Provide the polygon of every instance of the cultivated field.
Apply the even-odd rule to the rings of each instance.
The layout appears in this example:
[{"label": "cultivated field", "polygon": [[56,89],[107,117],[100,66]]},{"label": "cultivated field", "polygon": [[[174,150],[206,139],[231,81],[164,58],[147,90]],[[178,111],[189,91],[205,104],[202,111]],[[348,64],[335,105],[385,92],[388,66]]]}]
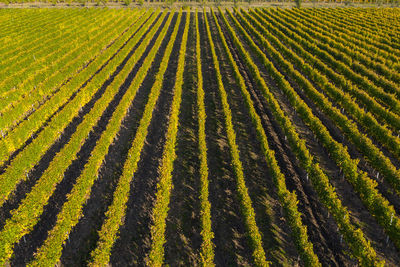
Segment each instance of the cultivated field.
[{"label": "cultivated field", "polygon": [[25,266],[162,266],[267,266],[400,266],[400,9],[393,8],[217,9],[193,10],[117,9],[0,9],[0,266]]}]

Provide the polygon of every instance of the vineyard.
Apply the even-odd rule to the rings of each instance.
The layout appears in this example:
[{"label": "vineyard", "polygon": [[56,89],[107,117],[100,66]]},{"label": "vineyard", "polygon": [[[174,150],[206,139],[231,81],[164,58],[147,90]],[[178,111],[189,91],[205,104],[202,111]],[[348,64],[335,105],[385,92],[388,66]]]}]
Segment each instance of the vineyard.
[{"label": "vineyard", "polygon": [[177,10],[141,9],[71,8],[67,9],[0,9],[0,266],[269,266],[400,266],[400,8],[317,8],[183,9]]}]

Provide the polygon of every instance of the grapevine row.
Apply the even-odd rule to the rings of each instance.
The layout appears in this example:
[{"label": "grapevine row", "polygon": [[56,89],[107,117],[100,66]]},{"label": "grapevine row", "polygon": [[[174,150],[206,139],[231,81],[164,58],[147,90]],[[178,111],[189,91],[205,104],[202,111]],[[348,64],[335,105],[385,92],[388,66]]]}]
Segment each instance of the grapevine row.
[{"label": "grapevine row", "polygon": [[301,257],[306,266],[321,266],[318,258],[313,251],[313,245],[308,239],[307,229],[303,224],[301,220],[301,214],[298,210],[297,204],[298,202],[296,194],[291,192],[287,189],[284,175],[282,173],[275,157],[275,152],[269,148],[268,140],[266,134],[262,125],[260,117],[255,110],[254,105],[245,83],[244,79],[239,70],[239,68],[233,57],[214,12],[212,12],[224,49],[228,56],[230,64],[233,68],[236,80],[240,88],[248,109],[262,147],[262,149],[264,156],[273,176],[274,182],[278,190],[277,190],[280,201],[284,209],[287,220],[291,228],[294,239]]},{"label": "grapevine row", "polygon": [[[342,62],[342,63],[350,68],[356,73],[367,78],[377,86],[381,87],[384,91],[390,94],[394,94],[398,97],[400,93],[400,89],[397,84],[378,74],[371,70],[369,65],[365,66],[354,61],[353,60],[353,53],[346,54],[333,47],[327,44],[330,40],[330,39],[320,33],[317,32],[315,28],[311,29],[306,28],[302,25],[292,20],[291,19],[292,26],[301,28],[301,32],[309,33],[302,36],[309,41],[314,41],[318,39],[322,39],[324,43],[320,42],[316,43],[319,48],[327,52],[337,60]],[[284,18],[287,16],[281,16]]]},{"label": "grapevine row", "polygon": [[329,32],[329,36],[334,39],[338,40],[339,44],[341,42],[354,51],[357,51],[366,57],[368,57],[387,68],[391,69],[392,65],[393,58],[390,58],[391,55],[384,51],[377,50],[376,48],[368,46],[368,44],[364,43],[353,38],[349,35],[345,33],[339,34],[333,32],[331,28],[332,26],[329,21],[322,21],[315,15],[311,16],[306,12],[302,10],[296,10],[294,11],[284,12],[296,18],[300,17],[308,21],[314,25],[324,30],[325,32]]},{"label": "grapevine row", "polygon": [[[395,43],[399,40],[394,40],[395,42],[392,42],[390,37],[387,36],[387,31],[382,29],[378,30],[376,28],[372,29],[366,25],[366,20],[364,19],[360,20],[360,18],[355,18],[347,13],[349,12],[344,12],[347,15],[343,16],[343,12],[338,10],[335,10],[328,15],[328,17],[340,22],[343,26],[343,27],[347,29],[351,29],[352,31],[357,33],[362,36],[373,39],[379,46],[388,51],[396,53],[400,47]],[[350,24],[349,19],[352,19]],[[325,11],[320,13],[325,13],[326,15]]]},{"label": "grapevine row", "polygon": [[[35,54],[40,52],[45,49],[49,46],[53,45],[52,40],[55,40],[60,37],[64,33],[57,27],[61,27],[63,25],[70,19],[85,22],[84,18],[80,16],[71,14],[70,16],[60,21],[60,18],[55,18],[53,22],[48,24],[53,25],[54,23],[53,27],[46,26],[42,26],[42,28],[47,29],[41,36],[40,31],[37,35],[42,38],[30,40],[28,39],[26,40],[22,39],[22,43],[18,45],[18,42],[9,42],[14,45],[11,47],[0,56],[2,60],[0,64],[1,73],[1,77],[7,78],[8,82],[13,80],[5,75],[12,75],[17,71],[11,72],[12,67],[25,59],[30,59],[34,58]],[[79,30],[78,25],[71,23],[69,27],[65,27],[65,30],[72,29]],[[6,86],[8,87],[2,87],[0,91],[1,96],[12,87]],[[96,17],[101,14],[94,13],[93,16]],[[30,38],[36,35],[31,32]],[[39,53],[38,58],[41,57]],[[26,67],[23,64],[22,67]],[[3,80],[1,84],[4,84]]]},{"label": "grapevine row", "polygon": [[[282,88],[294,107],[298,110],[299,114],[317,136],[333,158],[338,166],[343,169],[343,172],[356,191],[359,192],[361,199],[373,215],[382,226],[395,244],[399,247],[400,241],[400,221],[394,209],[384,197],[380,194],[376,188],[377,183],[369,178],[365,172],[359,171],[357,166],[358,161],[352,160],[345,147],[341,144],[337,142],[330,136],[328,131],[318,118],[313,115],[309,107],[303,102],[294,89],[288,84]],[[283,59],[276,49],[274,58],[280,60],[280,64],[290,71],[290,75],[296,79],[307,93],[316,104],[322,109],[331,115],[336,123],[340,119],[347,124],[351,124],[337,109],[333,108],[329,101],[320,93],[311,86],[298,72],[294,70],[292,66]],[[249,29],[252,27],[242,16],[241,18]],[[253,27],[253,31],[260,39],[261,37]],[[265,54],[259,54],[264,58]],[[257,51],[261,52],[257,46]],[[237,13],[239,17],[242,14]],[[267,62],[263,60],[264,65]],[[272,47],[270,51],[274,51]]]},{"label": "grapevine row", "polygon": [[[114,55],[129,39],[131,34],[135,32],[141,24],[145,18],[143,18],[126,33],[123,37],[115,42],[89,65],[75,76],[67,83],[62,85],[54,96],[50,100],[39,106],[31,116],[29,116],[29,120],[18,121],[13,124],[19,126],[12,129],[5,138],[0,140],[0,147],[3,148],[0,152],[0,162],[6,161],[9,155],[22,146],[30,136],[30,132],[35,132],[45,123],[47,119],[52,118],[57,110],[64,107],[75,95],[80,93],[82,88],[86,83],[90,82],[93,76],[99,69],[102,70],[105,65]],[[146,26],[149,26],[155,18],[153,15],[153,19],[146,23]],[[136,34],[135,41],[137,42],[142,37]],[[147,28],[143,27],[139,32],[143,34]],[[16,106],[25,110],[30,107],[25,107]],[[7,117],[13,117],[13,113],[9,113]],[[19,110],[14,110],[18,114]],[[8,122],[6,118],[4,122]]]},{"label": "grapevine row", "polygon": [[[360,102],[370,110],[371,110],[376,117],[386,122],[390,128],[394,128],[396,130],[400,130],[400,117],[396,114],[384,107],[376,101],[373,97],[369,96],[366,92],[350,82],[342,75],[338,74],[331,68],[330,68],[320,60],[314,56],[310,57],[306,57],[308,61],[313,63],[320,71],[324,73],[340,87],[343,91],[347,91],[351,94]],[[278,27],[280,31],[277,34],[281,37],[289,40],[292,48],[297,50],[299,53],[304,54],[303,52],[305,49],[301,47],[298,43],[287,38],[286,35],[292,36],[292,38],[306,47],[313,47],[312,50],[319,51],[316,47],[311,45],[303,39],[296,33],[290,30],[288,27],[282,26],[278,23],[275,24],[275,27],[270,23],[268,23],[272,28]],[[262,16],[263,20],[267,19],[271,22],[268,16]],[[273,21],[282,21],[277,18]],[[259,16],[262,13],[257,12]],[[286,34],[284,34],[281,32],[285,32]]]},{"label": "grapevine row", "polygon": [[[344,133],[357,147],[361,151],[372,166],[382,173],[389,183],[393,186],[395,190],[399,191],[400,187],[400,173],[393,164],[372,142],[368,137],[359,132],[355,123],[347,119],[345,115],[341,114],[339,110],[333,107],[331,103],[326,99],[322,103],[323,94],[319,93],[314,89],[314,92],[310,98],[316,101],[315,103],[332,118]],[[329,95],[335,99],[345,109],[356,118],[361,125],[368,130],[368,132],[384,144],[395,156],[400,157],[400,143],[398,138],[394,137],[391,131],[385,127],[380,125],[373,116],[367,113],[353,102],[350,97],[330,84],[326,78],[313,71],[313,67],[306,65],[302,62],[297,65],[301,66],[304,71],[307,71],[307,75],[312,75],[313,80],[322,88],[329,91]],[[297,73],[295,76],[297,81],[303,85],[306,84],[308,89],[313,87],[301,74],[293,70],[293,73]],[[310,54],[307,58],[311,58],[314,67],[323,65]],[[272,48],[267,41],[258,33],[259,38],[265,47]],[[297,45],[297,50],[303,51],[302,55],[307,55],[302,48]],[[283,58],[281,58],[282,65],[286,68],[289,64],[285,63]],[[291,52],[282,45],[279,47],[288,53]],[[280,44],[275,37],[275,44]],[[265,29],[263,34],[269,34]],[[292,41],[291,46],[296,44]],[[326,66],[322,66],[325,70]]]},{"label": "grapevine row", "polygon": [[[79,113],[80,108],[88,103],[94,94],[116,69],[146,31],[149,25],[143,27],[141,31],[137,32],[134,38],[128,42],[128,44],[115,55],[107,53],[103,54],[106,59],[113,56],[110,62],[86,84],[85,89],[79,92],[68,104],[63,110],[55,115],[47,127],[27,146],[13,160],[10,165],[0,177],[0,203],[3,204],[8,198],[11,192],[13,192],[19,182],[26,179],[27,173],[36,164],[51,145],[58,139],[60,134],[74,117]],[[147,36],[147,38],[141,43],[147,46],[151,39],[152,35],[151,32],[156,33],[154,26],[152,30]],[[141,55],[136,54],[136,61]],[[75,83],[69,84],[74,89]],[[97,65],[93,65],[93,68],[96,69]],[[78,85],[82,82],[77,81]],[[159,20],[158,25],[162,22]]]},{"label": "grapevine row", "polygon": [[[232,37],[236,47],[239,51],[253,75],[274,116],[287,136],[290,146],[310,178],[319,197],[320,201],[324,204],[335,220],[341,233],[342,233],[353,254],[359,261],[363,265],[382,265],[383,263],[377,258],[375,250],[371,246],[370,242],[366,240],[361,230],[356,228],[350,221],[348,210],[343,206],[334,189],[329,183],[329,179],[319,166],[307,148],[304,140],[300,138],[295,128],[290,120],[284,113],[273,94],[269,90],[264,79],[262,78],[258,68],[252,60],[250,55],[245,49],[236,35],[223,13],[221,15],[229,32]],[[284,78],[268,60],[262,52],[228,9],[227,12],[250,46],[253,51],[261,58],[269,71],[276,76],[276,80],[279,84],[280,88],[284,90],[293,90]],[[293,99],[292,104],[300,114],[306,111],[310,117],[316,119],[301,100],[295,95],[290,99]],[[323,129],[318,124],[314,124],[316,128]],[[325,128],[324,135],[328,136],[328,132]]]},{"label": "grapevine row", "polygon": [[[369,12],[369,14],[364,14],[353,9],[349,9],[347,10],[338,10],[332,14],[342,16],[346,25],[349,25],[349,20],[354,23],[354,25],[362,29],[361,34],[365,34],[369,36],[379,35],[379,41],[392,47],[397,49],[400,47],[395,43],[399,41],[396,35],[396,31],[398,31],[397,26],[393,21],[390,26],[386,21],[376,18],[373,13]],[[368,19],[372,17],[373,18],[373,22]],[[379,19],[382,22],[378,24]],[[357,15],[354,13],[357,12]]]},{"label": "grapevine row", "polygon": [[[81,41],[80,39],[84,32],[90,30],[92,25],[81,24],[83,31],[78,33],[70,38],[67,35],[57,42],[54,39],[55,45],[49,47],[43,51],[45,57],[39,58],[37,53],[28,57],[28,60],[17,64],[17,66],[13,66],[11,73],[14,73],[15,78],[12,84],[3,86],[11,88],[4,93],[0,102],[0,113],[3,114],[8,110],[13,108],[17,103],[22,101],[27,96],[31,96],[32,93],[38,93],[43,94],[45,90],[49,90],[49,87],[40,88],[41,84],[59,71],[65,75],[69,75],[63,70],[76,60],[78,51],[82,54],[81,51],[87,51],[89,42],[95,42],[104,34],[104,30],[111,30],[123,23],[127,24],[122,18],[118,20],[112,17],[104,20],[103,27],[97,28],[96,32],[92,29],[90,41]],[[88,51],[85,55],[90,59],[93,55]],[[91,51],[97,51],[92,49],[97,45],[90,45]],[[75,48],[69,46],[74,43],[77,44]],[[66,42],[69,45],[59,45]],[[63,51],[70,51],[64,54]],[[74,72],[79,68],[75,67]]]},{"label": "grapevine row", "polygon": [[[312,49],[314,54],[323,60],[328,64],[335,68],[335,71],[345,76],[348,80],[362,88],[372,97],[377,98],[378,102],[387,107],[390,107],[391,111],[400,116],[400,102],[393,94],[385,92],[381,86],[377,86],[365,77],[361,75],[356,73],[342,62],[335,60],[333,56],[332,56],[326,52],[321,50],[314,46],[307,46],[307,42],[302,42],[302,44],[309,48],[307,49]],[[301,30],[297,30],[298,34],[305,36],[307,35],[299,31]],[[310,36],[308,39],[312,39]]]},{"label": "grapevine row", "polygon": [[[93,184],[98,178],[100,169],[109,150],[111,145],[117,139],[117,134],[121,127],[124,119],[135,96],[146,74],[139,73],[147,73],[153,59],[155,52],[159,50],[161,42],[159,40],[152,48],[143,66],[133,79],[129,87],[113,114],[105,130],[101,135],[96,144],[92,152],[89,160],[86,164],[81,174],[78,178],[72,190],[68,196],[67,201],[58,215],[56,224],[50,232],[44,244],[39,249],[33,262],[29,266],[48,266],[57,264],[60,258],[62,250],[62,246],[72,229],[78,222],[82,216],[83,206],[89,198]],[[128,71],[132,69],[136,62],[136,60],[130,60],[125,67]],[[169,24],[169,20],[159,38],[163,38],[167,29]],[[138,53],[143,52],[147,48],[143,45]],[[119,84],[122,83],[125,77],[121,76]]]},{"label": "grapevine row", "polygon": [[[47,20],[51,15],[55,15],[54,18],[60,17],[53,9],[53,13],[49,10],[50,11],[46,18],[44,15],[43,17],[40,11],[32,9],[24,9],[16,10],[18,9],[10,10],[2,9],[3,13],[2,16],[3,20],[0,34],[0,43],[3,43],[7,36],[11,36],[22,35],[28,29],[30,30],[31,27],[38,26],[41,21],[49,22]],[[29,21],[33,24],[30,25],[25,22]],[[1,52],[4,50],[0,50]]]},{"label": "grapevine row", "polygon": [[[390,53],[384,49],[382,49],[371,44],[369,40],[366,40],[355,33],[352,32],[344,28],[338,26],[335,22],[330,20],[326,18],[322,19],[318,14],[317,10],[312,10],[316,14],[311,16],[318,19],[318,21],[324,23],[330,27],[333,32],[339,36],[340,36],[351,42],[352,42],[359,46],[367,49],[376,54],[383,56],[383,57],[388,59],[392,62],[398,62],[399,58],[394,55],[395,54]],[[306,13],[310,14],[310,10]],[[392,63],[388,62],[386,63],[390,64]]]},{"label": "grapevine row", "polygon": [[[118,237],[119,228],[123,223],[123,218],[125,217],[131,184],[137,169],[143,147],[147,136],[150,123],[152,119],[153,112],[162,88],[164,74],[165,74],[172,51],[173,45],[177,35],[182,15],[182,11],[180,11],[172,33],[168,41],[168,44],[162,58],[160,66],[155,78],[155,81],[152,87],[141,119],[131,146],[128,152],[128,156],[124,164],[123,170],[113,195],[113,199],[112,203],[105,214],[105,220],[99,232],[99,238],[95,250],[92,250],[90,266],[105,266],[109,264],[110,255],[112,247]],[[145,68],[149,68],[155,56],[157,51],[154,50],[146,63]],[[157,40],[158,47],[166,35],[167,30],[167,26],[163,31],[161,35]],[[143,78],[138,81],[138,86],[143,80],[146,74],[141,71]],[[172,11],[167,23],[169,27],[173,14]]]},{"label": "grapevine row", "polygon": [[233,127],[231,110],[228,101],[227,95],[222,80],[219,63],[209,25],[206,12],[204,12],[204,18],[205,24],[213,61],[214,68],[216,72],[218,86],[225,118],[225,124],[230,152],[231,156],[231,160],[236,178],[238,195],[240,201],[241,211],[244,217],[244,221],[251,243],[250,241],[253,251],[253,258],[256,266],[266,266],[270,264],[266,260],[266,256],[262,244],[261,234],[256,224],[255,213],[252,204],[251,198],[249,197],[248,190],[246,186],[244,176],[242,164],[240,160],[239,151],[236,141],[236,134]]},{"label": "grapevine row", "polygon": [[[0,123],[4,136],[23,120],[27,118],[32,113],[52,97],[60,90],[62,86],[69,82],[77,74],[82,71],[119,38],[128,38],[128,35],[123,36],[130,27],[136,28],[133,25],[138,21],[140,16],[137,16],[131,26],[127,25],[129,21],[124,22],[124,20],[116,21],[118,24],[110,24],[111,28],[105,27],[106,34],[100,33],[91,40],[86,42],[82,42],[82,46],[69,52],[59,61],[54,65],[52,74],[46,77],[35,85],[36,89],[28,90],[20,88],[22,95],[19,99],[13,102],[10,100],[8,105],[1,113],[4,118]],[[140,19],[140,21],[148,17],[146,12]],[[122,36],[117,34],[123,30]],[[87,52],[82,54],[82,50]],[[87,62],[82,62],[84,58]],[[95,41],[95,45],[91,44]]]},{"label": "grapevine row", "polygon": [[[6,221],[4,228],[0,233],[0,264],[3,264],[11,257],[13,245],[25,235],[30,232],[39,219],[48,200],[56,188],[56,186],[63,178],[63,174],[73,161],[77,159],[77,155],[91,131],[92,127],[96,125],[105,110],[118,91],[118,90],[128,76],[131,70],[129,66],[133,67],[144,51],[137,49],[137,55],[132,56],[124,69],[117,75],[101,97],[94,105],[88,114],[86,114],[67,144],[58,152],[42,175],[32,189],[22,201],[18,208],[12,212],[12,217]],[[153,37],[155,32],[149,36]]]},{"label": "grapevine row", "polygon": [[346,32],[350,32],[354,35],[358,36],[362,40],[378,48],[386,51],[391,54],[398,59],[399,59],[397,55],[398,51],[397,49],[392,47],[389,45],[382,43],[379,36],[379,32],[375,32],[371,35],[366,34],[367,29],[357,26],[356,23],[350,25],[345,23],[343,18],[340,18],[334,15],[335,12],[333,10],[332,14],[321,11],[316,10],[316,13],[321,15],[324,19],[335,21],[336,25]]},{"label": "grapevine row", "polygon": [[[296,20],[300,23],[305,26],[313,26],[313,29],[316,33],[319,39],[323,41],[327,44],[348,55],[346,56],[342,54],[341,59],[342,60],[346,61],[347,64],[352,64],[352,67],[356,70],[358,70],[361,62],[362,65],[374,70],[378,74],[382,75],[391,82],[396,83],[400,83],[400,76],[397,72],[392,70],[387,66],[381,63],[376,61],[375,56],[371,56],[364,48],[360,48],[337,36],[327,31],[326,30],[326,26],[321,24],[309,17],[305,17],[300,13],[283,12],[279,14],[284,14],[292,19],[292,21]],[[400,97],[394,90],[392,93],[395,93],[397,97]],[[387,88],[383,88],[391,90],[391,87]]]},{"label": "grapevine row", "polygon": [[[41,41],[52,37],[50,36],[55,36],[56,31],[50,29],[77,17],[79,13],[77,9],[76,11],[67,11],[61,15],[56,12],[53,14],[47,14],[47,16],[41,16],[41,20],[38,22],[34,20],[30,23],[24,22],[24,26],[19,25],[18,28],[22,29],[26,27],[26,31],[16,31],[9,35],[4,35],[4,39],[9,39],[14,38],[18,36],[18,39],[12,42],[5,42],[5,44],[0,50],[0,57],[1,63],[11,57],[17,58],[16,55],[30,49],[34,47],[41,47]],[[29,21],[29,17],[25,19]]]},{"label": "grapevine row", "polygon": [[195,16],[196,38],[196,53],[197,79],[197,104],[198,124],[198,128],[200,168],[200,179],[201,187],[200,191],[201,213],[201,221],[202,229],[201,234],[202,238],[201,253],[202,266],[206,267],[210,267],[214,266],[214,250],[212,241],[214,234],[212,230],[211,213],[211,205],[209,201],[209,186],[208,175],[209,173],[207,159],[207,149],[205,128],[206,116],[204,97],[203,81],[200,44],[199,19],[197,9]]},{"label": "grapevine row", "polygon": [[45,62],[52,62],[52,60],[48,61],[52,56],[60,56],[57,52],[58,48],[65,47],[70,47],[78,40],[83,39],[85,33],[90,29],[89,26],[95,25],[97,28],[99,23],[94,23],[96,19],[101,18],[100,14],[93,14],[97,15],[90,19],[83,17],[73,18],[77,24],[70,24],[70,26],[62,30],[53,32],[54,38],[46,38],[43,42],[42,40],[43,49],[35,49],[33,50],[30,48],[14,57],[10,57],[5,60],[3,60],[0,73],[0,77],[5,77],[1,81],[0,85],[2,89],[2,97],[6,96],[6,95],[13,86],[16,86],[26,78],[30,78],[31,74],[45,66]]},{"label": "grapevine row", "polygon": [[161,267],[164,262],[164,252],[166,221],[168,213],[172,184],[172,173],[176,156],[176,152],[175,148],[179,123],[179,117],[181,101],[183,80],[183,75],[185,67],[185,61],[187,46],[188,33],[190,22],[190,12],[187,12],[187,15],[182,40],[180,46],[175,84],[173,90],[173,98],[170,110],[168,126],[166,136],[166,140],[164,145],[162,157],[159,169],[159,181],[157,186],[156,199],[152,214],[153,225],[151,227],[151,246],[147,264],[150,266]]},{"label": "grapevine row", "polygon": [[[398,158],[400,158],[400,143],[398,138],[385,126],[380,125],[375,118],[367,111],[358,107],[355,103],[345,91],[353,92],[353,95],[363,102],[369,110],[374,111],[374,114],[379,118],[392,116],[391,120],[400,126],[400,118],[391,113],[387,110],[379,105],[373,98],[367,96],[365,92],[354,86],[348,83],[339,75],[335,74],[335,72],[318,59],[312,55],[299,45],[298,43],[304,43],[299,36],[293,33],[289,29],[284,28],[287,33],[291,34],[292,39],[290,39],[280,32],[276,34],[281,38],[285,39],[285,42],[300,55],[302,55],[305,59],[322,73],[326,73],[329,77],[341,84],[342,91],[337,89],[329,83],[328,78],[323,76],[316,72],[310,74],[311,68],[307,68],[301,63],[296,65],[301,68],[313,77],[313,81],[325,90],[329,91],[328,95],[348,111],[348,114],[356,119],[369,133],[383,144]],[[252,12],[253,15],[259,20],[272,29],[274,27],[267,22],[256,13]],[[263,35],[268,34],[267,30],[263,30]],[[352,103],[345,103],[347,102],[354,102]]]}]

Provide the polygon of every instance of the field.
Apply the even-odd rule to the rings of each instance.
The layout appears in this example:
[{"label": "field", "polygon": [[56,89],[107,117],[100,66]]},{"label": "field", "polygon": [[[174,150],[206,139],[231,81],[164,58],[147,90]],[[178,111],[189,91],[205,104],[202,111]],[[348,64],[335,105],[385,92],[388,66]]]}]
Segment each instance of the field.
[{"label": "field", "polygon": [[314,8],[188,9],[174,10],[144,9],[70,8],[66,9],[0,9],[0,266],[163,266],[267,266],[400,266],[400,8]]}]

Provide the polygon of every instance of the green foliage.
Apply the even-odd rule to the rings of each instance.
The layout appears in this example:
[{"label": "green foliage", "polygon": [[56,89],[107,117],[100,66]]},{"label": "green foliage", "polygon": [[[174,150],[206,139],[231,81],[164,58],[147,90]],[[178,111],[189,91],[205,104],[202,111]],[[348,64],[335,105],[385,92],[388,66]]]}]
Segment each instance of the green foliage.
[{"label": "green foliage", "polygon": [[[11,133],[6,139],[0,141],[0,147],[4,148],[4,143],[11,142],[16,149],[30,136],[31,128],[14,128],[20,123],[25,124],[23,118],[33,111],[43,110],[40,106],[41,100],[54,92],[58,88],[63,88],[61,85],[67,83],[69,78],[74,76],[77,70],[81,68],[90,57],[94,57],[96,53],[104,47],[111,37],[115,36],[117,30],[127,27],[128,23],[117,20],[113,23],[116,14],[110,13],[107,19],[97,22],[95,16],[89,24],[89,19],[82,16],[86,23],[78,19],[74,21],[82,29],[78,30],[61,27],[59,31],[64,31],[65,35],[59,35],[65,38],[54,39],[48,38],[50,42],[44,41],[46,48],[41,52],[34,52],[37,47],[27,48],[27,56],[19,56],[21,60],[18,62],[12,62],[13,57],[11,55],[9,60],[2,61],[9,66],[3,70],[6,72],[12,70],[20,70],[20,72],[15,71],[18,75],[29,76],[22,80],[17,77],[3,80],[2,88],[14,87],[3,94],[7,101],[0,101],[0,109],[4,117],[0,122],[0,127],[3,133]],[[0,149],[0,158],[5,159],[7,153],[12,153],[12,150]],[[26,136],[17,141],[13,131],[20,131],[21,136]],[[90,36],[86,31],[92,27],[91,40],[85,40],[82,38]],[[41,117],[39,116],[35,126],[41,126],[39,122]],[[104,28],[112,30],[104,34]],[[47,64],[46,68],[42,68],[42,64]],[[61,50],[64,55],[60,57]],[[81,53],[83,49],[86,53]],[[0,71],[0,75],[5,74]],[[111,28],[113,24],[115,29]],[[20,48],[24,49],[25,45]],[[34,53],[33,57],[30,53]]]},{"label": "green foliage", "polygon": [[[300,36],[291,32],[291,30],[284,27],[279,30],[289,31],[297,38],[296,42],[289,40],[290,44],[304,57],[313,65],[312,67],[297,59],[298,65],[303,67],[305,72],[313,78],[319,86],[327,91],[328,95],[332,98],[357,121],[366,128],[369,134],[381,142],[390,151],[398,158],[400,158],[400,142],[387,127],[380,125],[373,115],[383,118],[391,115],[398,123],[398,117],[380,105],[363,90],[361,90],[353,83],[345,78],[356,75],[346,64],[340,63],[326,52],[311,44]],[[400,191],[400,173],[395,167],[371,141],[356,130],[355,125],[347,124],[346,119],[342,116],[336,119],[338,121],[341,128],[345,127],[344,133],[352,133],[349,138],[355,145],[363,149],[361,150],[372,165],[386,177],[396,191]],[[374,111],[374,114],[367,112],[358,106],[351,96],[353,96],[365,105],[370,110]],[[326,59],[335,69],[331,69],[315,56]],[[347,74],[345,77],[337,74],[337,69],[346,69]],[[339,90],[329,82],[328,78],[332,80],[338,84],[342,90]],[[327,75],[326,78],[313,70],[316,68]],[[303,46],[313,52],[313,55],[304,50]],[[374,87],[377,90],[382,91],[381,89]],[[306,35],[310,41],[312,39]],[[340,112],[336,109],[336,114]]]},{"label": "green foliage", "polygon": [[[395,17],[396,10],[366,9],[295,9],[273,9],[210,13],[204,14],[205,36],[200,36],[198,12],[195,12],[197,80],[197,101],[192,107],[197,111],[198,141],[199,181],[198,192],[201,246],[197,252],[202,266],[214,266],[214,250],[209,191],[209,164],[207,156],[205,95],[202,68],[209,67],[215,72],[224,133],[230,155],[229,159],[235,180],[237,198],[255,266],[266,266],[269,249],[262,244],[262,232],[258,229],[255,211],[248,189],[242,164],[228,94],[222,81],[221,67],[230,69],[242,96],[244,112],[251,121],[266,164],[277,196],[302,264],[306,266],[321,266],[299,212],[296,193],[289,191],[274,152],[269,146],[267,134],[242,74],[248,75],[255,90],[259,90],[263,103],[282,132],[299,165],[307,174],[320,202],[333,217],[350,255],[362,266],[380,266],[384,264],[336,193],[330,179],[311,152],[290,118],[281,108],[276,93],[291,105],[288,111],[294,111],[341,172],[364,206],[394,244],[400,249],[400,219],[393,205],[379,192],[377,181],[359,168],[359,160],[350,156],[347,146],[355,147],[365,162],[380,174],[380,178],[390,185],[390,194],[400,193],[400,172],[390,157],[400,161],[400,71],[399,38],[393,31],[397,27],[390,20]],[[23,10],[24,16],[1,16],[3,24],[0,51],[0,163],[5,166],[0,175],[0,207],[8,202],[15,191],[41,161],[76,117],[79,121],[44,170],[5,221],[0,231],[0,265],[9,265],[15,245],[36,227],[69,166],[78,158],[79,152],[113,99],[118,95],[118,103],[107,118],[107,125],[97,136],[87,161],[83,162],[81,172],[75,180],[58,214],[53,228],[49,230],[44,242],[34,255],[30,266],[58,266],[66,240],[83,215],[83,209],[90,196],[104,161],[143,82],[152,68],[160,49],[165,52],[157,66],[155,81],[143,100],[144,110],[129,148],[128,154],[100,230],[98,242],[91,254],[90,265],[95,266],[110,265],[110,254],[126,215],[128,198],[155,109],[163,89],[172,51],[179,49],[178,63],[166,138],[159,170],[159,182],[152,216],[150,253],[146,262],[150,266],[164,266],[164,247],[166,240],[166,220],[168,216],[180,109],[186,50],[191,12],[182,23],[182,12],[176,17],[175,11],[158,12],[126,9],[83,9],[53,10],[55,12]],[[202,66],[201,45],[207,45],[212,66]],[[318,114],[327,118],[344,138],[339,140],[325,125]],[[269,82],[279,91],[270,91]],[[31,22],[23,26],[24,18]],[[127,90],[119,94],[122,85]],[[263,75],[268,75],[268,84]],[[224,55],[218,54],[220,48]]]}]

